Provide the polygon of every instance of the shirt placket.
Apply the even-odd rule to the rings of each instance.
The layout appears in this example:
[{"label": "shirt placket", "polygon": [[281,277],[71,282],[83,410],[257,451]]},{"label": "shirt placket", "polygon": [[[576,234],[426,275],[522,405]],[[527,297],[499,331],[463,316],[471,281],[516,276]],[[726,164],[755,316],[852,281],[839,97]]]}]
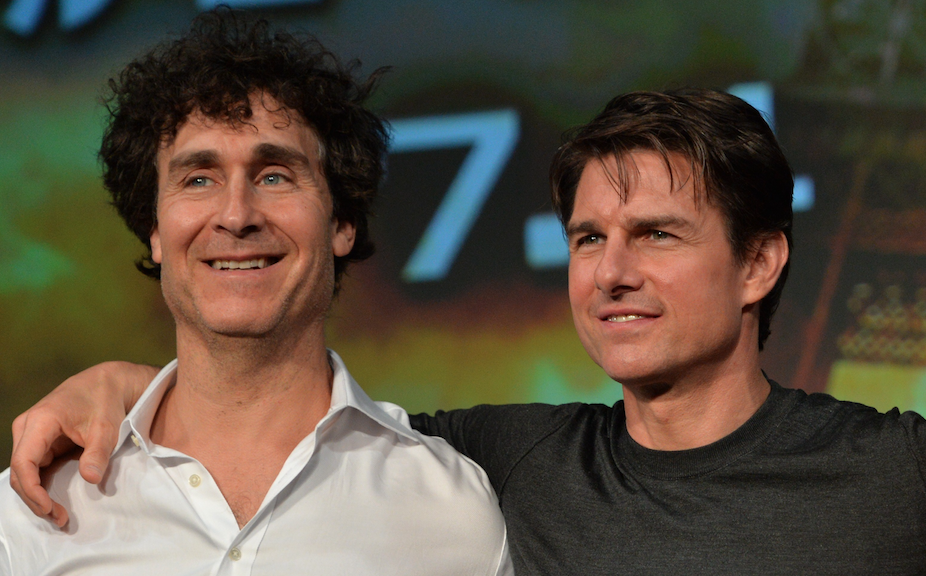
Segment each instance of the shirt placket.
[{"label": "shirt placket", "polygon": [[[195,459],[183,456],[183,462],[165,467],[165,471],[184,495],[203,525],[205,531],[212,539],[216,556],[216,561],[211,574],[215,576],[239,576],[250,575],[261,539],[266,531],[266,522],[259,520],[241,529],[220,490],[209,472]],[[255,518],[268,516],[259,512]]]},{"label": "shirt placket", "polygon": [[[208,470],[195,459],[170,449],[154,445],[149,455],[159,460],[167,474],[184,495],[203,525],[205,531],[212,539],[216,553],[221,555],[211,572],[212,576],[249,576],[252,572],[261,543],[267,531],[279,494],[308,463],[315,451],[315,433],[303,440],[288,460],[268,493],[262,506],[243,529],[239,529],[237,522],[223,495]],[[179,462],[165,465],[167,458]],[[133,435],[132,440],[139,445],[137,437]],[[329,424],[333,419],[327,418]]]},{"label": "shirt placket", "polygon": [[250,576],[257,558],[259,548],[269,525],[272,510],[275,504],[275,498],[250,522],[239,533],[232,541],[226,552],[225,556],[216,568],[215,576]]}]

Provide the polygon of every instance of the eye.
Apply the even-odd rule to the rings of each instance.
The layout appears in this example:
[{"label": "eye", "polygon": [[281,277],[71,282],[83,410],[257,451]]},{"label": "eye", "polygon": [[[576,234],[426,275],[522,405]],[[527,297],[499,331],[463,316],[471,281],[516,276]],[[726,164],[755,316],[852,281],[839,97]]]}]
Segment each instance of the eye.
[{"label": "eye", "polygon": [[672,239],[672,235],[666,232],[659,230],[651,230],[649,233],[650,238],[658,241]]},{"label": "eye", "polygon": [[577,242],[576,242],[578,246],[599,244],[604,240],[603,236],[596,234],[589,234],[578,238]]},{"label": "eye", "polygon": [[204,176],[195,176],[187,179],[187,185],[194,187],[203,187],[208,186],[215,183],[212,179]]},{"label": "eye", "polygon": [[261,179],[261,184],[266,185],[272,186],[281,184],[285,181],[285,177],[282,175],[277,173],[265,174]]}]

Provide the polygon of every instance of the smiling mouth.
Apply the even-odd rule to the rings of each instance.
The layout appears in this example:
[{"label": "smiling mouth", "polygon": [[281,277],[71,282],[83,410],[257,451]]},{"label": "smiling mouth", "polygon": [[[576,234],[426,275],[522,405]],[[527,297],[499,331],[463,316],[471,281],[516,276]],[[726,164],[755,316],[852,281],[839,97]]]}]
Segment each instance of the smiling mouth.
[{"label": "smiling mouth", "polygon": [[647,318],[650,316],[646,316],[634,314],[627,314],[625,315],[610,315],[605,318],[606,322],[620,323]]},{"label": "smiling mouth", "polygon": [[262,269],[274,264],[281,259],[274,257],[263,257],[261,258],[246,260],[214,260],[208,263],[213,269],[220,270],[239,270]]}]

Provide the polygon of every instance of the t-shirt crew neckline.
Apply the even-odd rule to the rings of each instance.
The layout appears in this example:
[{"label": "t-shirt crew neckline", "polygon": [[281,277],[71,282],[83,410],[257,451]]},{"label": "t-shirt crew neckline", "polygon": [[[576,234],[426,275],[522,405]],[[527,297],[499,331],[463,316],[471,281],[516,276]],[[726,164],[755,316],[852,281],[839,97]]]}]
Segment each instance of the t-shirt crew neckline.
[{"label": "t-shirt crew neckline", "polygon": [[797,391],[785,389],[773,381],[769,381],[771,386],[769,396],[752,417],[735,431],[714,443],[698,448],[675,451],[663,451],[646,448],[631,438],[627,431],[623,400],[615,404],[612,435],[617,440],[612,443],[612,454],[619,467],[654,478],[670,480],[695,477],[713,472],[748,454],[767,439],[780,425],[799,399]]}]

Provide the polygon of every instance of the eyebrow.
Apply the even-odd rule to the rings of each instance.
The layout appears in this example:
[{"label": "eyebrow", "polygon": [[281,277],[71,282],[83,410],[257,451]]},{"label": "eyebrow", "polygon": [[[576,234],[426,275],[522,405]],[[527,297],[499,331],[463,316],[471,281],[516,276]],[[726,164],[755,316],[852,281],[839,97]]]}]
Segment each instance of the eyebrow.
[{"label": "eyebrow", "polygon": [[[627,227],[631,230],[646,230],[666,228],[682,228],[686,229],[692,226],[691,222],[681,217],[670,215],[659,215],[655,216],[642,218],[632,218],[627,221]],[[580,234],[599,232],[601,227],[595,220],[586,220],[580,222],[567,224],[565,228],[566,236],[571,237]]]},{"label": "eyebrow", "polygon": [[588,220],[587,220],[573,224],[574,223],[568,223],[565,228],[566,237],[571,237],[575,235],[599,231],[599,226],[595,221]]},{"label": "eyebrow", "polygon": [[167,170],[168,176],[179,171],[185,171],[191,169],[217,165],[218,161],[218,155],[216,151],[212,150],[202,150],[179,155],[171,159],[168,164]]},{"label": "eyebrow", "polygon": [[631,229],[638,230],[658,229],[668,227],[687,228],[691,226],[691,222],[681,217],[670,215],[658,215],[652,217],[633,219],[628,220],[628,224]]},{"label": "eyebrow", "polygon": [[[311,164],[307,156],[293,148],[267,143],[262,143],[254,148],[254,157],[258,162],[266,164],[295,165],[301,168],[309,168]],[[213,150],[201,150],[179,155],[169,161],[167,170],[168,175],[193,169],[214,166],[220,163],[217,151]]]},{"label": "eyebrow", "polygon": [[298,150],[288,147],[267,143],[262,143],[255,148],[254,153],[256,159],[264,163],[278,164],[290,166],[297,165],[303,168],[307,168],[311,167],[311,163],[308,157]]}]

